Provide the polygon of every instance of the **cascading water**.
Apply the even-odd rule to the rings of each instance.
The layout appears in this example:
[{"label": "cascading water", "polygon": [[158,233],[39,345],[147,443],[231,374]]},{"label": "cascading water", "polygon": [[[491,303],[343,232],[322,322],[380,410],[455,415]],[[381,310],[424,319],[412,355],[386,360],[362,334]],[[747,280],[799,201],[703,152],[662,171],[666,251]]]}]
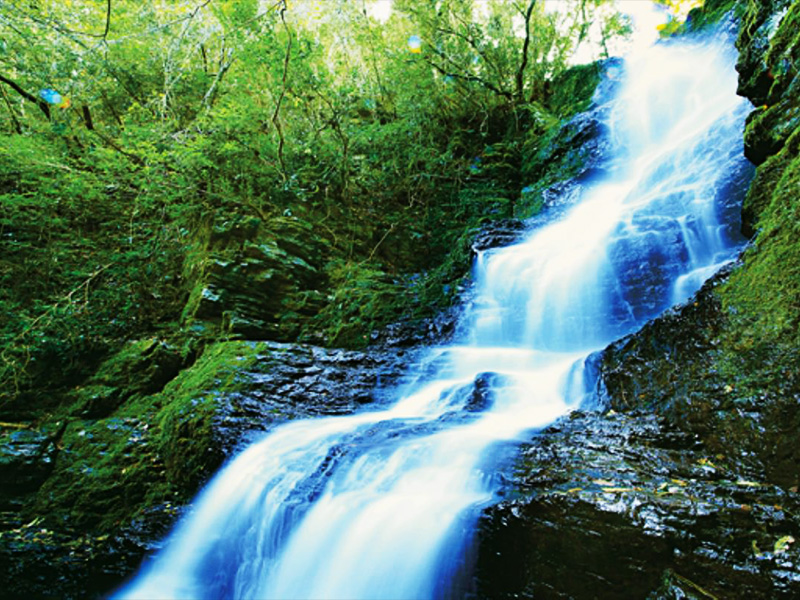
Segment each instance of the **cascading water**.
[{"label": "cascading water", "polygon": [[737,97],[732,52],[727,41],[707,40],[656,46],[627,62],[624,74],[608,104],[606,123],[614,152],[607,177],[584,188],[580,202],[518,244],[480,255],[476,266],[477,294],[463,321],[467,337],[462,344],[432,350],[420,370],[417,384],[396,392],[399,400],[387,409],[284,424],[245,451],[222,470],[196,500],[194,512],[175,529],[166,546],[118,596],[124,598],[420,598],[446,596],[477,511],[491,501],[499,485],[491,475],[492,453],[498,441],[517,438],[527,431],[544,426],[582,402],[591,383],[583,379],[585,357],[676,302],[687,299],[709,275],[739,251],[730,184],[747,169],[740,144],[747,103]]}]

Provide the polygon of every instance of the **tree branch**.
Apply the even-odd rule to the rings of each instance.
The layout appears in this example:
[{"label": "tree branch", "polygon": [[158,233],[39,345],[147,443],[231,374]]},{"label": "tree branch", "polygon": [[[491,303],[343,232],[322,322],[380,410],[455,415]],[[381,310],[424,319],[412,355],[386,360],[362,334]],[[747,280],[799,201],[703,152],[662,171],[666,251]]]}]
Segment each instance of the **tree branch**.
[{"label": "tree branch", "polygon": [[202,103],[205,108],[211,108],[214,102],[219,84],[226,73],[230,68],[234,60],[233,49],[227,49],[227,51],[223,48],[221,52],[217,73],[210,87],[204,96]]},{"label": "tree branch", "polygon": [[[475,75],[468,75],[451,71],[449,71],[442,66],[427,58],[424,60],[432,67],[445,76],[449,76],[466,81],[475,82],[498,95],[502,96],[510,100],[512,99],[512,94]],[[446,56],[441,52],[433,48],[433,52],[445,60],[448,60]]]},{"label": "tree branch", "polygon": [[102,37],[103,40],[106,40],[109,32],[110,26],[112,9],[111,0],[107,0],[107,11],[105,27]]},{"label": "tree branch", "polygon": [[88,105],[84,104],[82,107],[82,114],[85,126],[86,126],[87,130],[92,131],[94,130],[94,126],[93,121],[90,110]]},{"label": "tree branch", "polygon": [[49,106],[44,100],[40,99],[26,91],[18,84],[12,80],[0,74],[0,81],[8,85],[24,98],[37,105],[47,118],[49,120],[51,119],[51,115]]},{"label": "tree branch", "polygon": [[276,104],[275,110],[272,118],[272,122],[276,129],[279,138],[278,153],[278,157],[284,181],[288,180],[283,152],[285,141],[279,118],[279,113],[282,101],[286,93],[287,87],[287,78],[292,46],[292,33],[285,20],[285,13],[287,9],[285,0],[281,1],[280,17],[287,34],[288,39],[282,78],[282,88]]},{"label": "tree branch", "polygon": [[530,44],[530,21],[532,13],[537,0],[530,0],[529,4],[524,17],[525,21],[525,35],[522,52],[522,60],[519,68],[516,74],[516,83],[515,96],[518,101],[522,101],[524,88],[524,74],[528,61],[528,52]]},{"label": "tree branch", "polygon": [[480,48],[475,40],[471,37],[452,29],[447,28],[437,27],[437,31],[448,35],[452,35],[461,39],[468,43],[483,60],[484,62],[492,67],[499,77],[503,76],[499,68],[493,60]]}]

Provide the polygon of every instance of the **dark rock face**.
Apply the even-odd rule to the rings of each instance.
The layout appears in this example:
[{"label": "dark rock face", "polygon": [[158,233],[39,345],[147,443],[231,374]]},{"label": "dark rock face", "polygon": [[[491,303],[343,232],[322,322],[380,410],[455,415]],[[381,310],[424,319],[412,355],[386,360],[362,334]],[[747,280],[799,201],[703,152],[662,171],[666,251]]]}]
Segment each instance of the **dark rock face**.
[{"label": "dark rock face", "polygon": [[0,492],[0,506],[13,505],[16,497],[37,490],[47,478],[52,470],[58,453],[58,444],[63,428],[52,434],[48,434],[33,430],[20,429],[3,435],[0,439],[0,480],[4,483]]},{"label": "dark rock face", "polygon": [[494,248],[510,245],[520,240],[530,228],[522,221],[517,219],[505,219],[495,221],[485,224],[476,236],[471,247],[474,255],[480,252]]},{"label": "dark rock face", "polygon": [[366,404],[381,404],[391,400],[391,391],[403,382],[405,366],[415,352],[401,348],[367,351],[353,351],[264,342],[259,345],[259,355],[254,365],[239,372],[236,389],[219,397],[217,410],[214,419],[214,435],[227,458],[244,446],[253,436],[289,419],[349,414]]},{"label": "dark rock face", "polygon": [[800,380],[794,372],[785,372],[780,382],[763,380],[766,387],[753,394],[752,385],[745,382],[733,371],[726,373],[721,369],[729,364],[720,349],[731,326],[729,317],[722,308],[717,290],[733,269],[728,269],[708,282],[691,302],[670,311],[649,323],[638,332],[613,344],[603,352],[600,369],[608,403],[614,410],[648,409],[658,413],[673,425],[698,437],[711,454],[730,453],[732,448],[737,450],[735,463],[740,472],[754,474],[775,484],[791,488],[800,485],[800,449],[797,444],[797,428],[800,424]]},{"label": "dark rock face", "polygon": [[800,23],[800,6],[787,0],[770,0],[750,4],[736,44],[740,51],[737,70],[740,74],[739,94],[749,98],[757,108],[748,118],[745,135],[745,154],[754,164],[759,165],[782,148],[800,123],[800,79],[797,75],[800,62],[800,49],[793,39]]},{"label": "dark rock face", "polygon": [[665,597],[795,598],[800,587],[800,553],[792,541],[799,531],[795,515],[800,507],[800,494],[738,476],[733,455],[712,455],[697,436],[673,426],[664,418],[644,412],[575,413],[541,432],[522,451],[521,469],[513,477],[517,490],[485,512],[478,527],[479,549],[476,570],[478,598],[663,598],[665,577],[682,595]]},{"label": "dark rock face", "polygon": [[643,407],[664,409],[685,395],[694,383],[692,379],[710,367],[715,336],[719,333],[723,320],[719,301],[714,292],[715,285],[724,280],[731,270],[729,266],[707,282],[689,303],[666,311],[662,316],[646,324],[641,330],[610,345],[602,352],[601,371],[609,405],[617,411]]},{"label": "dark rock face", "polygon": [[489,409],[494,402],[492,391],[498,383],[498,376],[493,373],[481,373],[475,379],[473,388],[464,406],[464,410],[471,412],[482,412]]}]

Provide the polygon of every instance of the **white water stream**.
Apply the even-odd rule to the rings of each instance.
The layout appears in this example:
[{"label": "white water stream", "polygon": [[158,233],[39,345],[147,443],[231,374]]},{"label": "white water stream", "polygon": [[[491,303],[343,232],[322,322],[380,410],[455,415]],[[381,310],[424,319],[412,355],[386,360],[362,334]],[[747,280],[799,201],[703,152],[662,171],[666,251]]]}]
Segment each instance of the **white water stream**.
[{"label": "white water stream", "polygon": [[704,280],[737,253],[735,210],[729,210],[732,178],[744,168],[741,140],[747,103],[736,96],[735,56],[726,39],[658,45],[627,61],[613,96],[604,99],[614,167],[607,177],[584,187],[579,203],[517,244],[480,255],[475,268],[477,297],[462,319],[469,337],[457,345],[432,349],[423,365],[409,366],[420,374],[417,384],[397,391],[398,401],[389,408],[344,416],[292,422],[278,427],[223,468],[196,500],[194,512],[177,526],[164,548],[117,597],[124,598],[379,599],[428,598],[446,595],[478,510],[492,501],[498,484],[492,476],[493,452],[500,440],[523,439],[526,432],[547,425],[591,396],[592,381],[584,377],[585,357],[696,291]]}]

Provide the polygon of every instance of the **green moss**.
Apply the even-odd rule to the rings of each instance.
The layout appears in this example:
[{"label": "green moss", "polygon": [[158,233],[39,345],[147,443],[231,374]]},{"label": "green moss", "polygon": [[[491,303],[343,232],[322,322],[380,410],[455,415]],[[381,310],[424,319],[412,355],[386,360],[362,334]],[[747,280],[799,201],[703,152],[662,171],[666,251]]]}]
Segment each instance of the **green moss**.
[{"label": "green moss", "polygon": [[568,118],[579,112],[587,110],[597,86],[601,82],[602,68],[600,62],[575,66],[559,74],[550,84],[550,92],[545,106],[554,114],[560,118]]},{"label": "green moss", "polygon": [[782,170],[773,169],[773,164],[764,164],[758,170],[769,175],[760,177],[749,194],[752,210],[761,207],[756,225],[759,230],[754,246],[745,253],[743,267],[735,272],[722,290],[722,297],[726,308],[735,315],[741,331],[739,336],[744,344],[748,339],[754,344],[768,344],[779,338],[786,338],[793,342],[800,341],[797,333],[800,320],[800,246],[796,243],[800,236],[800,206],[796,201],[800,188],[800,159],[791,143],[773,161],[788,165]]},{"label": "green moss", "polygon": [[685,24],[682,30],[696,31],[701,30],[716,24],[727,14],[732,10],[736,11],[738,17],[744,10],[743,3],[738,0],[705,0],[702,6],[691,10],[689,13]]},{"label": "green moss", "polygon": [[751,238],[755,233],[755,228],[765,210],[772,201],[773,195],[784,171],[791,162],[792,158],[789,152],[782,152],[771,157],[758,168],[743,203],[742,212],[743,232]]},{"label": "green moss", "polygon": [[29,510],[32,515],[48,515],[49,520],[105,530],[130,520],[153,505],[170,501],[186,502],[221,463],[220,444],[214,440],[213,422],[221,395],[235,391],[242,381],[240,373],[258,361],[262,344],[233,341],[217,343],[207,348],[196,362],[173,379],[158,393],[147,395],[131,395],[111,416],[95,420],[73,419],[65,432],[54,472],[41,488]]},{"label": "green moss", "polygon": [[[770,46],[764,58],[765,63],[772,69],[776,69],[784,58],[796,61],[800,56],[800,2],[795,1],[781,20],[780,25],[770,41]],[[790,75],[790,65],[785,71],[782,69],[772,74],[777,80],[779,76],[786,77]]]},{"label": "green moss", "polygon": [[348,261],[333,261],[328,273],[333,291],[327,304],[305,329],[302,335],[302,339],[321,341],[328,345],[351,348],[365,347],[369,341],[372,330],[399,317],[409,304],[406,294],[406,286],[402,281],[393,279],[376,264],[367,264]]},{"label": "green moss", "polygon": [[[747,446],[759,457],[772,480],[789,486],[798,484],[796,465],[799,458],[795,434],[800,421],[795,399],[800,388],[797,367],[800,357],[800,249],[797,243],[800,233],[800,205],[796,202],[800,188],[800,163],[795,136],[780,153],[760,166],[748,196],[749,207],[756,217],[757,236],[754,244],[744,255],[743,264],[718,291],[728,320],[720,338],[714,368],[732,394],[718,429],[721,436],[727,435],[741,447]],[[756,408],[763,415],[757,425],[749,416]]]}]

